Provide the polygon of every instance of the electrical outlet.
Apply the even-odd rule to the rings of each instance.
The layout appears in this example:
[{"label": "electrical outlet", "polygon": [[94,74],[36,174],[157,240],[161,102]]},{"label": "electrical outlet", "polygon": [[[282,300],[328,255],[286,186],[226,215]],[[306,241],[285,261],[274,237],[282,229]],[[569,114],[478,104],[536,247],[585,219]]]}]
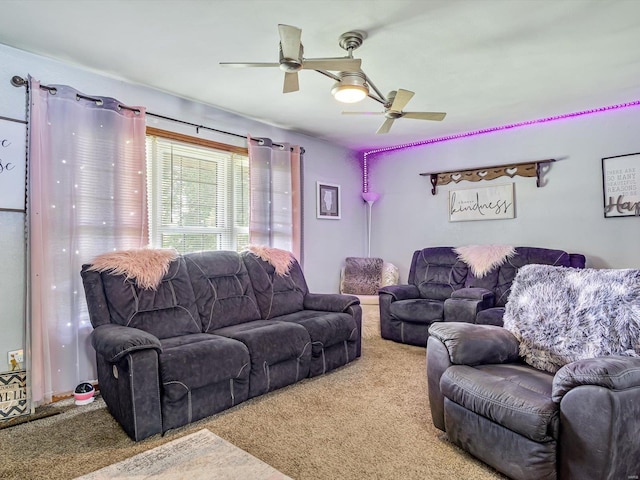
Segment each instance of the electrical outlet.
[{"label": "electrical outlet", "polygon": [[[10,351],[8,353],[8,363],[12,370],[22,368],[22,366],[24,359],[23,348],[18,350]],[[14,363],[16,361],[17,365]]]}]

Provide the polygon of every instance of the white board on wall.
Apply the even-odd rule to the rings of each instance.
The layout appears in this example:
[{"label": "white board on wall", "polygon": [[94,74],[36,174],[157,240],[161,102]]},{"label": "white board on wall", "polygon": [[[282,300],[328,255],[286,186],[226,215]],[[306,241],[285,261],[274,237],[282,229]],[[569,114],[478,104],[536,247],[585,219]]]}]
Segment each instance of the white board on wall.
[{"label": "white board on wall", "polygon": [[509,184],[449,191],[449,222],[480,220],[511,219],[515,217],[514,202],[514,183]]},{"label": "white board on wall", "polygon": [[25,211],[26,178],[26,125],[20,122],[12,121],[0,118],[0,210],[8,210]]}]

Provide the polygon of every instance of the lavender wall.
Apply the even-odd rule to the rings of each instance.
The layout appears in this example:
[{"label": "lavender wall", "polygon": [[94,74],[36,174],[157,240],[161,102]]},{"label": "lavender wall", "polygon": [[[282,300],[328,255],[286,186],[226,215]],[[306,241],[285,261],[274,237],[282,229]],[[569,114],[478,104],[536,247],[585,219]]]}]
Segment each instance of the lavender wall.
[{"label": "lavender wall", "polygon": [[[402,279],[406,282],[412,251],[430,246],[480,244],[510,244],[518,246],[536,246],[561,249],[586,255],[589,268],[640,268],[640,217],[604,219],[601,158],[611,156],[640,152],[638,129],[640,122],[640,106],[623,109],[471,137],[373,156],[370,162],[370,189],[381,192],[382,198],[374,207],[372,254],[399,265]],[[511,183],[515,183],[516,219],[449,223],[448,218],[448,190]],[[429,178],[418,176],[421,172],[444,171],[540,160],[549,158],[557,159],[546,176],[547,185],[536,189],[535,178],[504,177],[488,182],[462,182],[439,187],[437,195],[431,196]]]}]

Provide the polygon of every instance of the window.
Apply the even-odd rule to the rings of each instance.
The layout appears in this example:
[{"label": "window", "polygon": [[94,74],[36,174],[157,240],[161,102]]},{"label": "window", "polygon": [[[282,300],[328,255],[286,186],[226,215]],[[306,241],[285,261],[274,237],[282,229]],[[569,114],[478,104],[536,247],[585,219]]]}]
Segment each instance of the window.
[{"label": "window", "polygon": [[247,150],[241,148],[155,129],[148,127],[146,142],[149,202],[149,228],[150,244],[157,247],[166,248],[172,247],[181,253],[205,250],[242,250],[249,245],[249,164]]}]

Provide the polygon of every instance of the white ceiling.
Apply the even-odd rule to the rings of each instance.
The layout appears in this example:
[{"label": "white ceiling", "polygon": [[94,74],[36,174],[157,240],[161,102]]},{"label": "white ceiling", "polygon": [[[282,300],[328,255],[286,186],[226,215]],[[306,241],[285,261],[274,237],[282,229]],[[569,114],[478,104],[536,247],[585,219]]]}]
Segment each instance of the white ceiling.
[{"label": "white ceiling", "polygon": [[[0,42],[225,109],[260,121],[312,135],[356,149],[390,146],[640,99],[640,0],[323,0],[93,0],[1,0],[0,5]],[[282,95],[283,72],[276,68],[221,68],[218,62],[278,62],[278,23],[301,27],[306,58],[346,56],[338,44],[339,35],[349,30],[363,30],[368,36],[354,56],[362,59],[362,69],[384,94],[399,87],[416,93],[405,110],[448,112],[443,122],[398,119],[388,135],[375,135],[383,116],[341,116],[341,110],[383,111],[380,104],[370,99],[351,106],[337,103],[329,93],[334,81],[312,70],[299,72],[301,91]],[[42,82],[63,83],[64,79],[42,78]],[[86,92],[105,95],[109,92]]]}]

